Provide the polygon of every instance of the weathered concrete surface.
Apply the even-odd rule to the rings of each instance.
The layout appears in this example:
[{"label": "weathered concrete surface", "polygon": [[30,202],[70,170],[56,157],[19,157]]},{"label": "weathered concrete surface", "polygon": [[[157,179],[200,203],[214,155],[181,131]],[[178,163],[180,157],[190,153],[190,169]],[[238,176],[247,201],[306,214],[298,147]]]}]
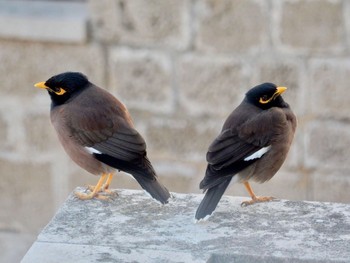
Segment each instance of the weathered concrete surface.
[{"label": "weathered concrete surface", "polygon": [[203,195],[174,194],[174,198],[168,205],[162,206],[156,203],[142,191],[130,190],[118,190],[120,196],[109,202],[96,200],[82,201],[70,196],[53,219],[46,227],[23,259],[22,263],[35,262],[153,262],[350,262],[350,205],[333,203],[282,201],[269,202],[243,208],[239,205],[245,198],[224,196],[215,214],[206,222],[194,224],[194,213]]}]

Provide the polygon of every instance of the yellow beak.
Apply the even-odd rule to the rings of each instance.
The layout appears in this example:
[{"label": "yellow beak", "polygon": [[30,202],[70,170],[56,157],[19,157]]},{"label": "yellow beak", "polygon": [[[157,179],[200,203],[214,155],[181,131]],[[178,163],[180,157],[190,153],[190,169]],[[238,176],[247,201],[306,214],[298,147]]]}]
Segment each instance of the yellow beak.
[{"label": "yellow beak", "polygon": [[287,90],[287,87],[277,87],[277,90],[276,94],[280,95],[281,94]]},{"label": "yellow beak", "polygon": [[33,85],[38,88],[50,90],[48,91],[53,92],[57,94],[58,95],[62,95],[66,93],[66,90],[62,89],[64,88],[59,88],[59,91],[55,91],[50,88],[44,84],[46,83],[44,82],[40,82]]},{"label": "yellow beak", "polygon": [[34,85],[34,86],[38,88],[44,89],[48,89],[48,88],[45,84],[45,82],[39,82]]}]

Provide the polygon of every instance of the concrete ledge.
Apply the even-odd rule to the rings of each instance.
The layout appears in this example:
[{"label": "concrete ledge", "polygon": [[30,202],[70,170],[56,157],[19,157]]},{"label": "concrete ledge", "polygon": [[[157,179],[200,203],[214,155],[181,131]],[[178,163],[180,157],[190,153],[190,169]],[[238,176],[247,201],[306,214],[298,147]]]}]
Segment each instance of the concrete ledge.
[{"label": "concrete ledge", "polygon": [[79,43],[86,42],[87,38],[87,19],[88,15],[87,8],[85,3],[81,3],[37,1],[0,1],[0,38],[27,40],[32,40],[69,43]]},{"label": "concrete ledge", "polygon": [[350,262],[350,205],[333,203],[305,202],[298,202],[283,200],[241,208],[240,203],[246,198],[224,196],[215,214],[206,222],[194,224],[194,213],[203,195],[174,194],[174,198],[168,205],[162,206],[156,203],[142,191],[130,190],[118,190],[119,196],[112,201],[106,202],[97,200],[83,201],[78,200],[71,195],[46,227],[23,259],[23,263],[34,262],[140,262],[306,262]]}]

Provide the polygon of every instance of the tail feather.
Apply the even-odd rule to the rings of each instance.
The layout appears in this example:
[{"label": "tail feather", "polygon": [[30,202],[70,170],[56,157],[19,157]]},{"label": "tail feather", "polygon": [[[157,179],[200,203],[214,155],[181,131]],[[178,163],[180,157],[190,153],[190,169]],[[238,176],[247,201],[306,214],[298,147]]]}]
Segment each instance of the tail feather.
[{"label": "tail feather", "polygon": [[169,192],[158,180],[155,172],[150,162],[146,156],[142,160],[142,162],[134,163],[121,160],[106,154],[94,154],[95,158],[104,163],[119,170],[123,171],[132,175],[145,191],[149,193],[153,198],[157,200],[163,204],[168,203],[168,200],[171,196]]},{"label": "tail feather", "polygon": [[195,217],[196,220],[202,220],[208,217],[213,213],[217,206],[220,200],[228,186],[232,178],[233,177],[229,177],[229,178],[221,183],[216,185],[211,188],[208,189],[196,212]]},{"label": "tail feather", "polygon": [[150,178],[146,178],[142,175],[139,175],[135,173],[134,172],[133,176],[145,191],[150,194],[153,198],[164,204],[168,203],[168,201],[171,196],[169,192],[165,186],[164,186],[155,178],[152,180],[148,179]]}]

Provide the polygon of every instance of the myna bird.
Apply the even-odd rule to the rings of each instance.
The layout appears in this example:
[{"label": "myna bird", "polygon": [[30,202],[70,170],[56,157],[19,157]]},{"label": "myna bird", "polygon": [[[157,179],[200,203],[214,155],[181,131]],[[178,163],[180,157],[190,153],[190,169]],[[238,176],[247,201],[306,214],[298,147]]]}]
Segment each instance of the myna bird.
[{"label": "myna bird", "polygon": [[249,183],[250,180],[262,183],[271,179],[279,169],[285,160],[294,136],[295,131],[297,124],[296,118],[290,107],[283,99],[281,95],[286,89],[286,87],[278,87],[274,84],[270,83],[265,83],[252,88],[247,92],[243,101],[229,116],[225,122],[221,132],[209,147],[206,157],[208,163],[205,176],[200,184],[200,188],[206,191],[204,198],[198,208],[195,216],[196,220],[206,219],[212,214],[225,191],[231,182],[242,182],[245,186],[252,200],[243,202],[241,206],[245,206],[259,202],[271,201],[274,197],[259,197],[255,195]]},{"label": "myna bird", "polygon": [[74,162],[84,169],[92,174],[101,176],[96,186],[91,187],[91,194],[77,192],[76,196],[81,199],[89,199],[94,198],[107,199],[109,185],[116,170],[123,171],[132,175],[145,191],[161,203],[167,203],[170,196],[169,192],[158,180],[151,163],[147,157],[145,141],[135,129],[130,115],[126,107],[117,99],[113,95],[89,82],[86,76],[78,72],[66,72],[52,77],[45,82],[39,82],[34,86],[47,90],[51,98],[51,108],[50,117],[59,139],[65,150]]}]

